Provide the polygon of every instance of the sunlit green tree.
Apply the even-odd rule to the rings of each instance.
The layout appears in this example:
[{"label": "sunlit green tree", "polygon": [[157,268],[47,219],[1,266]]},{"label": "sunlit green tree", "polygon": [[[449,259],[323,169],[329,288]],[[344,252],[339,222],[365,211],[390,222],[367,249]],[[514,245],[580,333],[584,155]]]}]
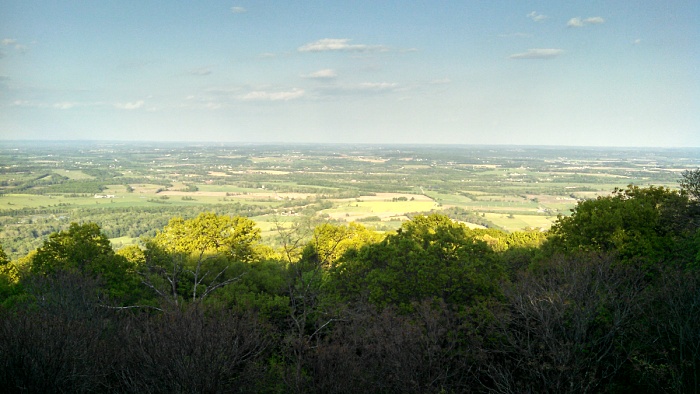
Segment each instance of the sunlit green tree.
[{"label": "sunlit green tree", "polygon": [[690,201],[686,195],[676,190],[652,186],[645,188],[631,186],[626,189],[616,189],[611,195],[581,202],[572,210],[572,215],[567,217],[560,216],[550,232],[551,236],[545,248],[551,251],[569,252],[582,251],[596,251],[615,252],[624,260],[641,260],[648,263],[661,262],[690,263],[696,258],[698,245],[693,240],[697,231],[698,219],[691,209]]},{"label": "sunlit green tree", "polygon": [[153,238],[152,242],[158,245],[165,251],[171,253],[181,253],[203,255],[213,252],[224,255],[234,261],[252,261],[255,257],[255,248],[260,239],[260,231],[252,220],[238,216],[234,217],[212,213],[203,213],[192,219],[186,220],[180,217],[175,217]]},{"label": "sunlit green tree", "polygon": [[346,225],[336,225],[329,223],[324,223],[315,227],[311,239],[304,250],[301,257],[302,261],[312,261],[319,264],[324,267],[333,266],[348,249],[358,249],[365,245],[379,242],[383,237],[382,235],[365,227],[361,224],[353,223]]},{"label": "sunlit green tree", "polygon": [[17,267],[11,262],[5,253],[1,245],[0,246],[0,303],[11,295],[15,294],[18,289],[17,283],[19,278]]},{"label": "sunlit green tree", "polygon": [[13,281],[16,279],[17,271],[16,267],[13,265],[5,253],[1,245],[0,246],[0,275],[6,278],[11,281]]},{"label": "sunlit green tree", "polygon": [[195,218],[187,220],[178,217],[174,218],[148,242],[145,254],[145,265],[141,271],[146,285],[156,292],[159,296],[173,304],[178,305],[182,299],[189,299],[194,302],[205,298],[213,291],[237,280],[237,276],[231,276],[230,267],[233,262],[251,262],[256,260],[260,231],[251,219],[208,213],[203,213]]}]

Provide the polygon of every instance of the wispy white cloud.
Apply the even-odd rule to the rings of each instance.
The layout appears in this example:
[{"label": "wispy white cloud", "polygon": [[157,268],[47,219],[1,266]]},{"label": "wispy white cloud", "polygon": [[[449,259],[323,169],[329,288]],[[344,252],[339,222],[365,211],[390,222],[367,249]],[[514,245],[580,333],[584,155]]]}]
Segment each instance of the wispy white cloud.
[{"label": "wispy white cloud", "polygon": [[1,40],[0,41],[0,45],[4,46],[5,47],[12,47],[16,50],[21,53],[25,53],[27,51],[27,47],[24,45],[19,43],[16,39],[10,38],[5,38]]},{"label": "wispy white cloud", "polygon": [[318,79],[333,79],[337,77],[337,73],[335,70],[331,69],[323,69],[316,71],[304,76],[305,78]]},{"label": "wispy white cloud", "polygon": [[139,100],[134,102],[118,103],[114,104],[114,107],[125,110],[133,110],[138,109],[143,107],[145,103],[143,100]]},{"label": "wispy white cloud", "polygon": [[268,91],[252,91],[239,97],[241,100],[248,101],[287,101],[297,99],[305,95],[305,90],[296,88],[288,91],[276,91],[272,92]]},{"label": "wispy white cloud", "polygon": [[215,110],[223,108],[227,105],[226,101],[216,100],[209,98],[198,96],[190,95],[185,98],[183,103],[182,101],[178,106],[178,108],[185,108],[189,109],[202,108],[211,110]]},{"label": "wispy white cloud", "polygon": [[567,23],[568,27],[576,28],[580,28],[589,25],[603,24],[605,22],[604,18],[598,16],[590,17],[583,19],[579,17],[575,17],[570,19]]},{"label": "wispy white cloud", "polygon": [[585,19],[584,22],[584,23],[589,24],[602,24],[605,22],[604,18],[600,17],[601,16],[597,16],[595,17],[590,17]]},{"label": "wispy white cloud", "polygon": [[398,83],[380,82],[364,82],[359,85],[362,90],[380,91],[393,90],[398,87]]},{"label": "wispy white cloud", "polygon": [[326,38],[314,42],[308,43],[298,48],[298,52],[316,52],[335,51],[358,52],[371,52],[369,51],[383,52],[388,50],[387,46],[379,45],[351,44],[349,39],[344,39]]},{"label": "wispy white cloud", "polygon": [[525,16],[529,17],[528,18],[536,22],[541,22],[549,18],[548,17],[548,16],[541,14],[536,13],[538,12],[533,11]]},{"label": "wispy white cloud", "polygon": [[61,101],[52,103],[48,102],[41,102],[25,100],[16,100],[12,102],[12,106],[46,109],[50,109],[67,110],[80,107],[97,107],[105,105],[102,101],[89,102]]},{"label": "wispy white cloud", "polygon": [[243,7],[238,6],[234,6],[232,7],[231,8],[231,12],[235,14],[241,14],[247,12],[247,10]]},{"label": "wispy white cloud", "polygon": [[583,27],[584,25],[583,21],[580,18],[576,17],[575,18],[571,18],[567,23],[567,26],[570,27]]},{"label": "wispy white cloud", "polygon": [[353,84],[325,85],[313,90],[310,96],[313,98],[323,97],[324,99],[329,98],[348,97],[384,95],[410,90],[412,88],[393,82],[363,82]]},{"label": "wispy white cloud", "polygon": [[513,54],[508,57],[511,59],[551,59],[559,56],[565,52],[561,49],[547,48],[537,48],[535,49],[530,49],[525,52]]},{"label": "wispy white cloud", "polygon": [[641,44],[642,40],[640,39],[635,39],[633,42],[634,45],[638,45]]}]

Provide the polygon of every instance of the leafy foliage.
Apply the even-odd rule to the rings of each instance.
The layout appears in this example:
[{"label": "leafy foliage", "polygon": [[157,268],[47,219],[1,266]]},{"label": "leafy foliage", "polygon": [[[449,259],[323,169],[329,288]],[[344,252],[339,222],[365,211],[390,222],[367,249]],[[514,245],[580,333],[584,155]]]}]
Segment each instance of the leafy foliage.
[{"label": "leafy foliage", "polygon": [[94,223],[78,224],[73,222],[68,230],[52,234],[46,242],[38,250],[31,260],[30,271],[32,275],[49,276],[62,272],[74,272],[98,278],[105,282],[105,286],[110,296],[118,298],[127,297],[135,285],[132,265],[124,258],[116,254],[111,247],[109,240],[100,230],[99,226]]},{"label": "leafy foliage", "polygon": [[687,170],[683,172],[679,183],[681,190],[685,192],[692,198],[697,201],[700,200],[700,169],[693,170]]},{"label": "leafy foliage", "polygon": [[2,245],[0,245],[0,265],[4,265],[10,262],[2,247]]},{"label": "leafy foliage", "polygon": [[255,247],[260,238],[260,231],[252,220],[238,216],[234,217],[209,213],[202,213],[194,219],[185,220],[179,217],[174,218],[152,239],[152,244],[161,247],[165,252],[172,253],[198,254],[213,253],[221,254],[234,261],[251,261],[255,259]]},{"label": "leafy foliage", "polygon": [[256,247],[261,235],[254,222],[246,218],[239,217],[221,216],[211,213],[203,213],[192,219],[173,218],[166,227],[147,243],[144,268],[141,272],[145,284],[161,298],[175,305],[179,305],[182,299],[189,299],[193,302],[201,300],[217,289],[233,282],[239,278],[226,273],[232,262],[251,262],[256,260]]},{"label": "leafy foliage", "polygon": [[7,257],[0,244],[0,300],[3,300],[15,294],[17,290],[17,283],[19,279],[19,275],[17,267]]},{"label": "leafy foliage", "polygon": [[357,251],[347,254],[331,273],[335,280],[335,286],[349,298],[365,298],[378,306],[399,305],[409,309],[412,302],[434,297],[453,305],[469,304],[479,297],[497,294],[496,282],[504,273],[495,258],[495,254],[486,243],[478,239],[466,226],[454,222],[445,216],[435,215],[419,216],[404,224],[396,234],[387,236],[381,243],[367,245]]},{"label": "leafy foliage", "polygon": [[342,256],[350,249],[358,249],[365,245],[377,243],[382,239],[381,235],[368,229],[360,224],[354,223],[347,225],[336,225],[328,223],[323,223],[314,228],[311,240],[302,252],[301,261],[313,261],[325,267],[329,267],[335,265]]},{"label": "leafy foliage", "polygon": [[590,251],[617,252],[623,260],[641,260],[648,264],[660,262],[679,264],[690,264],[697,253],[697,247],[692,240],[698,228],[698,217],[687,197],[679,192],[660,187],[639,188],[633,185],[624,190],[616,189],[611,196],[580,202],[570,217],[560,217],[558,221],[552,228],[548,248],[563,252]]}]

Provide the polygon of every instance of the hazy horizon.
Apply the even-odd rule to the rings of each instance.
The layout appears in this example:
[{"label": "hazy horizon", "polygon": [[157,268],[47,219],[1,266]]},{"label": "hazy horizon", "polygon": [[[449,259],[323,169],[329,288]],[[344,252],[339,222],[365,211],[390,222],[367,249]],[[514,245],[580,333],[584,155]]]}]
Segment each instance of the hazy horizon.
[{"label": "hazy horizon", "polygon": [[700,153],[700,146],[672,146],[596,145],[589,145],[503,144],[484,143],[480,144],[457,143],[401,142],[313,142],[281,141],[235,141],[157,140],[126,140],[52,139],[0,139],[0,145],[7,149],[13,144],[32,145],[71,145],[80,144],[88,146],[109,146],[113,145],[126,146],[131,145],[140,146],[153,145],[183,147],[230,147],[234,148],[257,147],[271,147],[278,148],[285,147],[292,148],[296,147],[333,146],[343,148],[353,147],[364,148],[393,148],[397,147],[422,149],[427,148],[463,148],[517,150],[539,149],[550,150],[574,150],[579,149],[597,151],[605,150],[620,151],[632,150],[655,151],[681,151],[686,150]]},{"label": "hazy horizon", "polygon": [[425,4],[396,2],[246,1],[67,2],[49,3],[33,0],[4,1],[0,22],[0,141],[65,141],[162,142],[248,144],[375,144],[654,148],[700,148],[700,28],[696,22],[700,6],[697,1],[657,2],[540,1],[487,3],[448,1]]}]

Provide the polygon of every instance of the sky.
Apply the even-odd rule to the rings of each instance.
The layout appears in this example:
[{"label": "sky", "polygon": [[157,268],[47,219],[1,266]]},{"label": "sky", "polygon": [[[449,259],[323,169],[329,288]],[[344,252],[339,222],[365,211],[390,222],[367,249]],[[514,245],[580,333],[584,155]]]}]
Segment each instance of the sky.
[{"label": "sky", "polygon": [[327,1],[263,0],[219,1],[169,0],[71,1],[0,0],[0,140],[202,141],[240,143],[370,143],[700,147],[700,3],[696,0],[518,1],[391,1],[375,0]]}]

